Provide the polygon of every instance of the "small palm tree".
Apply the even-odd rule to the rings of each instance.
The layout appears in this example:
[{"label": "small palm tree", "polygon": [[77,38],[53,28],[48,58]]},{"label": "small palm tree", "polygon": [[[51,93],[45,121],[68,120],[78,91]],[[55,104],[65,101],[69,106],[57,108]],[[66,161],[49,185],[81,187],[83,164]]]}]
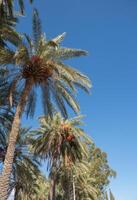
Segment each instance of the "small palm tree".
[{"label": "small palm tree", "polygon": [[31,135],[33,139],[32,141],[32,145],[34,149],[35,154],[40,156],[42,158],[48,159],[49,163],[48,161],[50,168],[53,164],[54,166],[54,161],[58,161],[58,166],[63,163],[65,167],[68,167],[77,160],[81,160],[83,156],[83,153],[86,157],[87,153],[87,150],[85,144],[80,141],[86,141],[90,142],[90,140],[86,134],[85,135],[84,131],[78,126],[83,124],[81,120],[82,116],[78,116],[71,119],[66,119],[62,117],[60,113],[56,113],[52,119],[50,116],[42,117],[39,118],[40,126],[39,130],[34,131],[33,130]]},{"label": "small palm tree", "polygon": [[[12,76],[9,76],[9,81],[11,81],[10,93],[9,100],[12,107],[13,95],[17,88],[20,92],[20,99],[17,106],[15,116],[13,122],[9,139],[9,143],[6,156],[5,158],[3,171],[0,180],[0,199],[3,200],[7,199],[7,194],[10,177],[12,169],[12,165],[14,157],[15,147],[19,131],[20,120],[26,105],[26,110],[27,114],[33,116],[35,106],[36,94],[36,90],[39,86],[42,92],[42,99],[43,103],[44,111],[52,116],[55,111],[55,103],[61,111],[66,118],[67,114],[65,105],[65,101],[75,112],[79,112],[79,107],[75,99],[76,91],[75,86],[78,86],[86,91],[90,88],[91,84],[87,77],[76,70],[70,67],[63,63],[63,61],[69,58],[87,55],[86,51],[67,48],[63,48],[59,46],[60,42],[64,39],[65,34],[60,35],[53,39],[49,41],[47,41],[41,32],[41,26],[37,11],[35,9],[33,20],[33,41],[26,35],[26,43],[21,43],[16,51],[14,51],[8,48],[4,49],[0,49],[0,64],[1,66],[5,65],[9,66],[9,71],[12,72]],[[11,69],[11,64],[15,67]]]},{"label": "small palm tree", "polygon": [[56,194],[55,193],[55,188],[59,169],[63,168],[67,175],[72,176],[70,175],[73,164],[78,160],[82,160],[83,157],[87,156],[87,151],[85,143],[81,141],[90,141],[88,137],[81,128],[77,127],[82,124],[81,120],[81,116],[79,116],[69,120],[62,117],[60,113],[56,113],[53,118],[48,117],[42,117],[39,119],[40,123],[40,129],[36,130],[37,131],[32,132],[33,138],[32,145],[34,149],[35,154],[45,159],[48,159],[50,168],[51,186],[50,196],[49,198],[50,200],[55,199]]}]

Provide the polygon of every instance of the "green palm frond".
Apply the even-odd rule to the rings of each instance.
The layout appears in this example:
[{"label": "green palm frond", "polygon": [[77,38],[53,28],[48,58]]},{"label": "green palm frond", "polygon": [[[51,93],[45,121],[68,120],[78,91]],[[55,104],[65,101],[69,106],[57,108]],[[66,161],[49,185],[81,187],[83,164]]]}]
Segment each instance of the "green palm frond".
[{"label": "green palm frond", "polygon": [[63,33],[52,39],[53,42],[55,42],[55,44],[59,45],[64,39],[66,35],[66,32]]},{"label": "green palm frond", "polygon": [[38,12],[36,9],[34,9],[33,14],[33,37],[35,49],[37,49],[39,43],[42,33],[41,27],[41,23]]},{"label": "green palm frond", "polygon": [[[28,133],[30,129],[26,128],[22,128],[21,130],[20,128],[20,134],[18,138],[16,146],[14,162],[13,165],[12,178],[10,183],[9,194],[12,189],[15,188],[15,199],[18,200],[23,200],[27,197],[28,197],[27,200],[29,200],[29,195],[33,195],[37,194],[37,190],[39,186],[37,182],[37,180],[41,175],[39,168],[40,164],[36,158],[34,156],[29,150],[29,141],[27,138]],[[11,126],[12,120],[11,121],[9,128],[5,134],[3,131],[1,135],[0,133],[0,163],[4,161],[4,158],[1,157],[2,147],[4,150],[7,146],[8,140],[8,132]],[[2,134],[4,135],[3,140],[1,140],[1,136]],[[12,118],[13,120],[13,115]]]},{"label": "green palm frond", "polygon": [[4,65],[9,64],[9,63],[14,64],[14,52],[12,50],[3,48],[4,47],[0,47],[0,56],[1,54],[0,59],[0,65]]},{"label": "green palm frond", "polygon": [[[7,16],[13,17],[15,15],[14,11],[15,13],[14,9],[14,5],[15,1],[13,0],[3,0],[5,1],[1,1],[0,4],[1,10],[0,8],[1,14],[5,14],[3,13],[7,12]],[[19,0],[15,2],[18,3],[19,8],[21,16],[22,15],[24,15],[25,6],[24,5],[24,0]],[[29,0],[29,1],[32,5],[33,1],[33,0]]]},{"label": "green palm frond", "polygon": [[19,34],[14,30],[15,29],[11,27],[5,24],[5,25],[2,26],[1,24],[0,27],[1,25],[0,30],[0,40],[2,43],[2,40],[4,45],[4,41],[6,46],[6,42],[10,42],[10,43],[15,45],[16,46],[21,42],[21,38]]},{"label": "green palm frond", "polygon": [[34,87],[31,91],[31,93],[29,95],[26,107],[26,111],[27,117],[29,116],[33,117],[34,115],[35,108],[36,104],[36,94],[34,90],[35,90]]},{"label": "green palm frond", "polygon": [[20,13],[23,14],[24,14],[24,0],[18,0],[19,7],[20,9]]},{"label": "green palm frond", "polygon": [[66,60],[70,58],[84,56],[88,55],[87,54],[87,52],[82,50],[77,49],[65,48],[58,48],[53,56],[56,56],[52,58],[56,60]]},{"label": "green palm frond", "polygon": [[20,64],[18,65],[23,64],[24,64],[29,61],[29,52],[27,48],[24,44],[20,44],[14,55],[14,59],[16,60],[16,64]]}]

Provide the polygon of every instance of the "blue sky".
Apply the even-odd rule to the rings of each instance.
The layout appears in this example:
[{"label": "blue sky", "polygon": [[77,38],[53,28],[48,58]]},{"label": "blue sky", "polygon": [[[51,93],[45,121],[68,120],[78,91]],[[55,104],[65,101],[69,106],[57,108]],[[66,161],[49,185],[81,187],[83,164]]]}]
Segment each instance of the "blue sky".
[{"label": "blue sky", "polygon": [[[79,48],[81,48],[89,51],[89,56],[83,58],[75,59],[69,62],[72,66],[76,67],[86,74],[91,78],[93,85],[90,96],[87,95],[80,91],[78,94],[78,98],[81,106],[81,112],[86,115],[85,122],[85,129],[90,135],[98,146],[107,152],[110,165],[117,173],[117,178],[112,181],[111,188],[117,200],[137,200],[137,176],[136,172],[137,166],[137,109],[137,29],[137,0],[91,0],[47,0],[43,1],[35,0],[35,5],[39,10],[43,25],[43,31],[47,33],[47,37],[50,38],[65,31],[67,34],[66,38],[63,43],[64,46]],[[20,24],[18,27],[19,31],[30,33],[31,31],[31,8],[28,4],[26,5],[28,18],[24,17],[20,20]],[[26,122],[24,119],[23,121],[27,124],[34,126],[36,124],[35,120]],[[38,105],[37,114],[39,114],[40,107]]]}]

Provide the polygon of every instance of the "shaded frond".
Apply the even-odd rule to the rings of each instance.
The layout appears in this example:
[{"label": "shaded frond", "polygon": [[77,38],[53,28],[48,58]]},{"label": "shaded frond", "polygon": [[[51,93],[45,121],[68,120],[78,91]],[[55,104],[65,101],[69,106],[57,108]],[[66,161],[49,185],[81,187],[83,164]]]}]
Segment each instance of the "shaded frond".
[{"label": "shaded frond", "polygon": [[35,50],[37,51],[37,49],[39,42],[40,39],[42,34],[41,25],[41,23],[37,9],[34,9],[33,14],[33,37]]},{"label": "shaded frond", "polygon": [[0,65],[13,64],[14,64],[15,61],[14,56],[14,52],[12,50],[8,49],[7,49],[0,47]]}]

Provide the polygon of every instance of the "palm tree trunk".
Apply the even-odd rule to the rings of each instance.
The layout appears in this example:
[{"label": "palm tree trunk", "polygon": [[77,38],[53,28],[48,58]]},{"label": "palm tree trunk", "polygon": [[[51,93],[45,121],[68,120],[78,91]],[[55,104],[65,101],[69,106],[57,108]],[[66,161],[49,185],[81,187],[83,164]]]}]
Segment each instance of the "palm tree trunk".
[{"label": "palm tree trunk", "polygon": [[56,198],[56,177],[53,177],[51,181],[49,195],[49,200],[55,200]]},{"label": "palm tree trunk", "polygon": [[8,146],[7,152],[5,158],[4,165],[1,177],[0,178],[0,200],[7,200],[8,196],[8,192],[10,180],[11,175],[12,171],[12,167],[13,163],[15,149],[16,143],[18,136],[20,125],[20,121],[25,105],[30,91],[32,86],[32,80],[26,80],[25,86],[23,91],[19,102],[17,106],[16,111],[12,125],[11,130],[9,137]]}]

